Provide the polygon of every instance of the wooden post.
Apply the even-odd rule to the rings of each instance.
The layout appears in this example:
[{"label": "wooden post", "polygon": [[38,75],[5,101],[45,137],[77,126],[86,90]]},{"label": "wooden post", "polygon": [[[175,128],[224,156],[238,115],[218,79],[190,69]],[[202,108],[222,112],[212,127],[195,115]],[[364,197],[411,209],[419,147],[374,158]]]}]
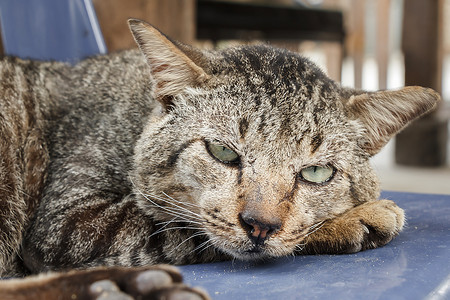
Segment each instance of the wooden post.
[{"label": "wooden post", "polygon": [[347,16],[349,18],[347,30],[348,30],[347,35],[346,47],[348,56],[352,57],[354,61],[354,78],[355,82],[354,85],[357,89],[362,87],[362,72],[364,59],[365,41],[365,22],[366,0],[351,0],[351,9],[349,9]]},{"label": "wooden post", "polygon": [[[403,49],[405,57],[405,85],[418,85],[432,88],[441,93],[441,66],[442,62],[441,47],[441,27],[442,21],[443,1],[437,0],[405,0],[404,5],[403,36]],[[396,162],[403,165],[418,166],[441,166],[446,164],[447,131],[447,121],[438,119],[435,113],[417,121],[397,136],[395,154]]]},{"label": "wooden post", "polygon": [[109,52],[131,48],[136,46],[127,25],[127,19],[131,17],[144,20],[155,26],[173,39],[189,44],[193,42],[195,38],[195,22],[196,0],[129,0],[125,1],[121,0],[93,0],[94,5],[99,22]]},{"label": "wooden post", "polygon": [[377,13],[376,54],[378,65],[378,85],[379,89],[387,89],[387,80],[388,66],[390,45],[389,44],[389,26],[390,20],[389,16],[390,8],[390,4],[391,0],[378,0],[376,4],[377,6]]}]

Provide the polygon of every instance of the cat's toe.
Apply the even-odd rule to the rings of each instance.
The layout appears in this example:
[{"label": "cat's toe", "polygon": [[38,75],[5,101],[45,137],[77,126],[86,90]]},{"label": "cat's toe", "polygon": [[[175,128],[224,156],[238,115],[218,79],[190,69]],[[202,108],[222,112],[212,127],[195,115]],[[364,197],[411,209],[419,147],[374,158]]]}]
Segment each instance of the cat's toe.
[{"label": "cat's toe", "polygon": [[132,294],[137,298],[144,299],[168,299],[175,300],[179,299],[190,300],[202,300],[209,299],[206,293],[201,290],[189,287],[181,283],[173,282],[171,277],[163,271],[156,270],[144,271],[128,284],[127,290],[132,290]]},{"label": "cat's toe", "polygon": [[366,202],[349,210],[343,214],[333,219],[329,219],[319,230],[308,236],[302,249],[301,253],[328,253],[332,254],[343,253],[353,253],[382,246],[388,243],[402,230],[405,220],[403,210],[392,201],[388,200],[380,200],[378,201]]},{"label": "cat's toe", "polygon": [[136,276],[136,277],[131,284],[133,289],[142,294],[145,294],[150,292],[153,290],[162,288],[167,287],[173,284],[172,278],[166,272],[159,270],[149,270],[142,273]]},{"label": "cat's toe", "polygon": [[131,268],[128,274],[125,272],[121,278],[116,278],[117,282],[112,282],[109,280],[96,282],[89,288],[95,292],[90,295],[95,295],[94,299],[110,300],[121,299],[119,300],[138,299],[179,299],[194,300],[209,299],[206,293],[201,290],[184,285],[181,281],[181,276],[175,268],[168,266],[156,266],[149,269],[144,269],[137,272]]},{"label": "cat's toe", "polygon": [[[179,299],[188,300],[197,300],[208,299],[205,293],[199,290],[196,290],[181,284],[173,282],[172,278],[168,273],[161,270],[149,270],[128,278],[126,283],[117,283],[110,280],[100,280],[90,285],[89,292],[91,299],[100,300],[121,300],[144,299],[168,299],[175,300]],[[124,285],[124,291],[121,290],[118,285]]]},{"label": "cat's toe", "polygon": [[93,283],[89,288],[89,294],[91,299],[102,300],[131,300],[134,298],[122,292],[119,288],[113,281],[107,280],[102,280]]},{"label": "cat's toe", "polygon": [[359,220],[362,234],[358,243],[361,249],[358,250],[370,249],[385,245],[393,239],[403,228],[405,220],[403,210],[392,201],[388,200],[379,200],[361,205],[360,209],[356,211],[359,215]]}]

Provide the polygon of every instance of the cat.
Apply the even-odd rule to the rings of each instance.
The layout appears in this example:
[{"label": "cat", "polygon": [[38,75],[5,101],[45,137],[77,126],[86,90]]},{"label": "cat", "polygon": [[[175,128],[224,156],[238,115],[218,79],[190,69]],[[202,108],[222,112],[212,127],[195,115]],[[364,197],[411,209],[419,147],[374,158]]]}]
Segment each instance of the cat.
[{"label": "cat", "polygon": [[[379,185],[369,161],[393,136],[415,119],[433,109],[441,97],[433,90],[420,87],[407,87],[394,91],[368,92],[341,87],[307,59],[298,54],[266,45],[242,46],[214,51],[201,50],[172,40],[147,23],[131,18],[129,25],[139,49],[85,59],[74,66],[56,62],[39,62],[6,57],[1,60],[0,164],[0,271],[2,276],[19,276],[58,271],[49,275],[0,282],[0,298],[17,297],[27,290],[42,298],[70,293],[85,298],[94,281],[110,278],[125,292],[135,291],[140,282],[147,282],[139,293],[182,291],[195,293],[195,297],[207,297],[203,292],[183,286],[176,270],[159,264],[175,265],[211,262],[230,259],[261,260],[295,254],[352,253],[385,245],[401,231],[405,222],[403,210],[390,200],[379,200]],[[163,288],[157,284],[162,278],[169,278]]]}]

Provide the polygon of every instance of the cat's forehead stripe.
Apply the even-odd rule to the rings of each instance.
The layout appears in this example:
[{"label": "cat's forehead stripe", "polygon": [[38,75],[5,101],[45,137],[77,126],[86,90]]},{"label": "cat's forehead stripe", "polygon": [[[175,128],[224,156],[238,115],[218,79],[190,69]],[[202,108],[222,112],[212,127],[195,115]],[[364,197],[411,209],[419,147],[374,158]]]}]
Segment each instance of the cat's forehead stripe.
[{"label": "cat's forehead stripe", "polygon": [[313,137],[311,141],[311,145],[312,149],[311,150],[311,154],[314,154],[323,142],[323,138],[322,134],[319,133],[314,136]]}]

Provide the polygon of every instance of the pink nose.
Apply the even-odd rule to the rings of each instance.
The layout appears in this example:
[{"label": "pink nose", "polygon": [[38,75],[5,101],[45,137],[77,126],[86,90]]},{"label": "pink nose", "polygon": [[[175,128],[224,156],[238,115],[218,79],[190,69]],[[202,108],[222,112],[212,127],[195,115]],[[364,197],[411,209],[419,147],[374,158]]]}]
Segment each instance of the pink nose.
[{"label": "pink nose", "polygon": [[250,239],[257,245],[262,245],[266,239],[275,233],[280,230],[282,224],[279,219],[275,219],[270,222],[266,221],[262,221],[244,212],[240,216],[241,225],[247,232]]}]

